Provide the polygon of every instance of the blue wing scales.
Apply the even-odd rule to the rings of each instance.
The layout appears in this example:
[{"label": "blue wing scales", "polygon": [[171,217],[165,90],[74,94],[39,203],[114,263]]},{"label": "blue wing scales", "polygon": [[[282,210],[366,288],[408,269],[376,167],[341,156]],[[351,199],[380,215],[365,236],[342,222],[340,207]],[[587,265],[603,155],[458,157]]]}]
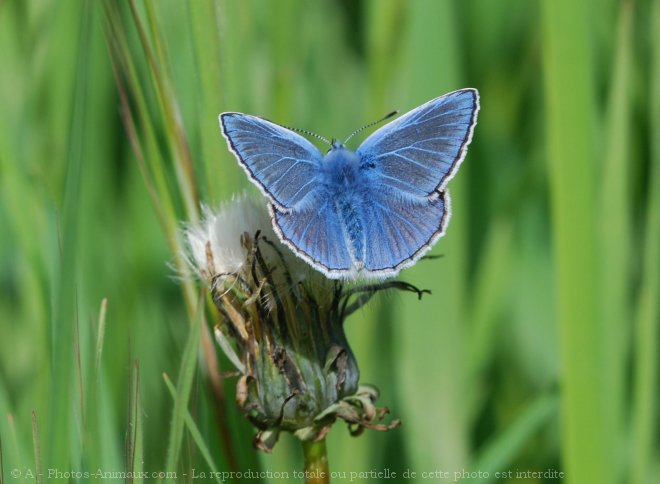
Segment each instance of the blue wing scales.
[{"label": "blue wing scales", "polygon": [[222,113],[220,117],[221,129],[232,151],[252,181],[256,183],[275,206],[282,212],[287,212],[304,204],[305,198],[312,193],[322,159],[321,153],[306,139],[287,129],[259,117],[237,113]]},{"label": "blue wing scales", "polygon": [[319,197],[315,203],[318,205],[301,212],[283,213],[275,208],[271,207],[271,215],[274,227],[280,239],[298,255],[331,277],[352,270],[353,263],[349,252],[342,236],[343,230],[338,216],[331,202],[326,196],[324,200]]},{"label": "blue wing scales", "polygon": [[463,89],[437,98],[409,112],[379,129],[366,139],[357,150],[363,169],[373,171],[372,177],[386,188],[394,188],[401,196],[437,198],[464,158],[471,139],[479,108],[479,98],[476,89]]},{"label": "blue wing scales", "polygon": [[412,264],[422,256],[444,232],[450,216],[449,195],[443,191],[436,199],[415,201],[379,196],[374,197],[370,203],[366,204],[362,215],[366,242],[364,270],[385,276],[396,274],[399,270]]}]

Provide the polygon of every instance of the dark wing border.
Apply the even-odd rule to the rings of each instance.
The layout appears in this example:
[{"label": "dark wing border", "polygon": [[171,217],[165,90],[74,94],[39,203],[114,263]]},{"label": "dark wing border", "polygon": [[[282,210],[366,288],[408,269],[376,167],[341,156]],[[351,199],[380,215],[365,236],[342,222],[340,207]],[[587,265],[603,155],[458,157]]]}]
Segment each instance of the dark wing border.
[{"label": "dark wing border", "polygon": [[445,189],[448,182],[454,177],[467,154],[468,147],[471,143],[473,137],[474,129],[477,123],[477,116],[480,109],[480,97],[477,88],[465,88],[446,94],[445,96],[462,92],[471,92],[473,95],[474,108],[471,117],[468,129],[458,153],[453,162],[448,172],[440,181],[438,185],[433,192],[429,194],[429,197],[437,198],[436,194],[441,194]]}]

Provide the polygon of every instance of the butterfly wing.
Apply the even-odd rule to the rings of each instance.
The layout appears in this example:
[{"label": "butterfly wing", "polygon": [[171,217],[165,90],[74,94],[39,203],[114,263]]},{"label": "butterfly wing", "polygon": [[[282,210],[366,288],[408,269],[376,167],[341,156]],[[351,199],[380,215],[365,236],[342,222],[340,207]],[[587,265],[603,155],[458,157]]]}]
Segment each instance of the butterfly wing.
[{"label": "butterfly wing", "polygon": [[[395,275],[402,269],[411,265],[430,249],[436,240],[443,235],[450,216],[449,197],[444,191],[437,198],[412,200],[388,197],[387,193],[377,192],[367,200],[352,207],[360,221],[360,239],[365,241],[357,247],[346,237],[347,229],[346,222],[337,211],[330,197],[318,197],[316,204],[312,209],[301,212],[283,213],[271,206],[271,214],[278,237],[299,256],[330,278],[354,277],[359,273],[366,277],[387,277]],[[352,245],[353,255],[348,249]]]},{"label": "butterfly wing", "polygon": [[397,198],[380,192],[374,196],[369,204],[365,204],[362,217],[366,240],[364,270],[372,274],[384,277],[395,275],[400,270],[411,265],[430,249],[437,239],[443,235],[450,216],[449,196],[442,191],[437,198],[416,200]]},{"label": "butterfly wing", "polygon": [[424,197],[437,198],[456,171],[464,158],[471,140],[479,108],[479,97],[476,89],[464,89],[444,95],[426,103],[382,127],[366,139],[356,151],[360,157],[362,169],[371,172],[371,176],[385,188],[394,188],[401,197],[411,198]]},{"label": "butterfly wing", "polygon": [[305,204],[305,199],[315,188],[322,156],[318,150],[306,139],[287,129],[259,117],[237,113],[224,113],[219,116],[223,135],[227,140],[229,147],[251,179],[280,211],[286,213],[297,207]]},{"label": "butterfly wing", "polygon": [[315,197],[312,205],[305,210],[298,212],[284,213],[271,206],[270,210],[274,228],[281,241],[289,247],[300,257],[329,277],[334,278],[341,276],[352,270],[353,264],[352,260],[342,236],[343,229],[338,215],[333,207],[332,200],[327,197]]}]

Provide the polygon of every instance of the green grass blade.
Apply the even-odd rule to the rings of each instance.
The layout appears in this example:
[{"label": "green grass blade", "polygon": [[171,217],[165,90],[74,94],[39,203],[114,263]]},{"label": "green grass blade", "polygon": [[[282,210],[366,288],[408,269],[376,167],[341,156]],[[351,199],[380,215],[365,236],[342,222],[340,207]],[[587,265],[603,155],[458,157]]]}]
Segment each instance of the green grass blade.
[{"label": "green grass blade", "polygon": [[[144,89],[141,84],[135,60],[130,46],[127,32],[124,26],[120,10],[115,2],[103,1],[106,32],[110,55],[119,92],[124,122],[128,136],[143,174],[151,197],[160,217],[161,223],[169,241],[175,238],[177,217],[174,206],[174,196],[166,180],[164,162],[157,143],[154,123],[151,117]],[[131,106],[127,100],[130,93],[135,104],[135,115],[132,114]],[[142,139],[138,136],[136,124],[141,130]],[[134,116],[138,121],[134,122]]]},{"label": "green grass blade", "polygon": [[471,468],[475,472],[480,472],[489,477],[473,479],[468,482],[483,483],[496,482],[505,477],[515,481],[515,477],[504,475],[497,479],[497,473],[505,473],[513,469],[513,465],[521,452],[538,431],[541,428],[557,415],[559,406],[557,397],[553,395],[541,395],[520,412],[515,421],[505,427],[501,434],[494,437],[491,442],[487,442],[484,447],[476,456]]},{"label": "green grass blade", "polygon": [[44,475],[43,470],[42,453],[40,441],[40,436],[38,423],[36,413],[33,409],[32,414],[32,433],[33,441],[34,463],[34,476],[38,484],[42,484]]},{"label": "green grass blade", "polygon": [[[185,409],[184,417],[186,426],[196,444],[214,476],[216,482],[220,483],[221,481],[219,476],[217,467],[209,450],[193,418],[187,409]],[[163,378],[168,389],[172,397],[176,403],[177,391],[167,374],[163,374]]]},{"label": "green grass blade", "polygon": [[98,324],[94,367],[95,371],[95,379],[98,380],[98,377],[105,338],[105,332],[107,309],[107,298],[104,298],[101,302],[98,319]]},{"label": "green grass blade", "polygon": [[[617,43],[613,64],[605,130],[605,152],[600,199],[600,258],[599,278],[601,282],[600,309],[599,317],[603,350],[607,356],[599,372],[608,376],[603,382],[603,390],[608,396],[603,402],[607,419],[610,423],[606,429],[613,434],[603,436],[612,448],[612,452],[619,456],[624,449],[622,440],[625,395],[626,391],[625,376],[627,361],[627,350],[630,339],[629,323],[632,318],[630,303],[631,285],[631,258],[622,254],[631,254],[631,237],[632,231],[629,187],[631,168],[635,154],[631,149],[632,89],[632,43],[633,3],[625,0],[620,7]],[[620,469],[616,468],[616,476],[620,475]]]},{"label": "green grass blade", "polygon": [[[164,124],[173,164],[177,177],[179,192],[186,208],[187,218],[192,221],[197,221],[199,212],[197,187],[193,165],[180,114],[180,110],[171,82],[168,68],[163,50],[162,40],[152,1],[145,2],[147,17],[146,26],[142,19],[135,2],[131,0],[129,4],[133,20],[137,29],[142,46],[145,53]],[[148,26],[151,32],[151,40],[146,30]]]},{"label": "green grass blade", "polygon": [[206,188],[206,195],[204,202],[211,205],[219,200],[228,198],[235,188],[242,180],[240,171],[229,155],[221,138],[218,122],[218,116],[225,108],[227,101],[224,80],[226,76],[223,70],[221,45],[223,41],[220,20],[221,10],[225,7],[219,3],[209,0],[186,3],[191,29],[197,74],[198,89],[196,89],[201,156],[204,168],[204,184]]},{"label": "green grass blade", "polygon": [[657,409],[659,404],[658,393],[658,367],[660,330],[659,326],[660,314],[660,135],[660,1],[655,0],[652,5],[650,20],[652,36],[652,48],[650,86],[650,124],[651,156],[643,260],[643,271],[636,317],[636,324],[634,364],[634,389],[632,407],[632,453],[630,483],[635,484],[644,484],[657,480],[657,431]]},{"label": "green grass blade", "polygon": [[88,81],[90,65],[89,61],[92,3],[85,3],[80,18],[82,24],[80,37],[74,102],[69,143],[66,180],[60,227],[61,233],[61,256],[57,278],[54,282],[54,301],[52,337],[52,368],[50,416],[45,451],[45,460],[49,467],[68,466],[72,461],[77,463],[77,456],[70,456],[71,440],[75,434],[72,430],[71,414],[73,397],[70,392],[72,385],[72,356],[75,350],[73,346],[73,325],[76,318],[76,271],[78,264],[78,224],[81,206],[80,201],[81,182],[83,165],[83,148],[85,141]]},{"label": "green grass blade", "polygon": [[[184,250],[178,231],[180,221],[176,213],[174,200],[177,194],[183,199],[189,213],[189,220],[197,220],[198,212],[196,189],[189,186],[194,180],[188,161],[189,154],[186,140],[183,136],[182,128],[173,113],[178,111],[169,82],[157,67],[150,48],[149,40],[137,8],[132,4],[131,13],[140,33],[141,42],[150,62],[154,84],[161,87],[160,93],[161,109],[167,129],[172,151],[179,153],[175,165],[178,175],[180,193],[173,191],[166,182],[168,169],[158,146],[156,134],[156,120],[152,117],[140,79],[118,7],[114,2],[104,2],[108,41],[110,45],[111,54],[116,67],[120,67],[127,83],[126,89],[121,78],[116,77],[124,112],[126,128],[155,207],[160,211],[162,227],[169,245],[177,272],[181,277],[181,286],[191,322],[195,306],[195,291],[189,267],[183,257]],[[136,115],[138,122],[134,122],[130,107],[126,98],[126,91],[130,91],[136,103]],[[141,138],[136,131],[136,125],[142,129]]]},{"label": "green grass blade", "polygon": [[183,437],[183,430],[189,397],[192,389],[195,372],[197,365],[197,359],[200,342],[200,329],[204,319],[203,315],[204,308],[203,299],[200,298],[198,306],[198,313],[190,327],[188,338],[181,361],[177,385],[177,392],[174,405],[170,427],[170,436],[167,454],[165,471],[176,471]]},{"label": "green grass blade", "polygon": [[[476,284],[472,292],[471,314],[470,319],[473,326],[470,337],[470,353],[468,360],[470,367],[467,373],[472,378],[477,378],[487,365],[495,349],[492,343],[496,336],[497,324],[497,319],[502,308],[505,295],[505,289],[509,287],[511,274],[509,268],[512,261],[511,252],[512,228],[507,221],[495,221],[490,231],[478,268],[478,272],[475,278]],[[471,381],[471,386],[476,386],[476,381]]]},{"label": "green grass blade", "polygon": [[562,460],[569,482],[579,484],[588,482],[609,483],[615,480],[612,455],[611,426],[606,410],[609,386],[602,370],[607,364],[608,355],[604,353],[603,329],[599,317],[598,307],[596,182],[594,136],[596,116],[593,93],[593,74],[588,33],[583,26],[589,25],[589,12],[586,4],[563,0],[544,0],[542,4],[546,122],[554,250],[561,367],[561,384]]},{"label": "green grass blade", "polygon": [[141,403],[140,380],[140,368],[139,364],[136,360],[133,365],[131,373],[129,397],[129,408],[127,437],[128,441],[127,450],[127,471],[138,478],[130,480],[133,482],[143,482],[142,474],[144,470],[144,452],[142,414],[143,411]]}]

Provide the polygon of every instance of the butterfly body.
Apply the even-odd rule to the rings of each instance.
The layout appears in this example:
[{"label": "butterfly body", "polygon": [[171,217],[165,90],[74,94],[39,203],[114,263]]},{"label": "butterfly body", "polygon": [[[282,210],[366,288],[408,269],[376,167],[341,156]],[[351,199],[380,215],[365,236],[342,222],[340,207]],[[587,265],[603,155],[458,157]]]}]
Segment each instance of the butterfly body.
[{"label": "butterfly body", "polygon": [[342,228],[345,239],[348,243],[349,252],[356,267],[362,267],[364,262],[364,253],[366,245],[364,225],[365,221],[363,216],[367,203],[367,199],[373,188],[370,181],[360,168],[360,159],[356,154],[342,146],[331,150],[324,159],[324,184],[325,193],[321,196],[329,200]]},{"label": "butterfly body", "polygon": [[443,96],[421,106],[379,129],[364,141],[355,152],[334,141],[325,157],[306,139],[287,129],[258,117],[236,113],[223,113],[220,118],[222,131],[235,155],[250,178],[268,198],[273,227],[281,240],[303,259],[331,278],[389,277],[418,260],[443,234],[450,215],[450,201],[445,186],[464,157],[471,138],[479,106],[477,90],[466,89]]}]

